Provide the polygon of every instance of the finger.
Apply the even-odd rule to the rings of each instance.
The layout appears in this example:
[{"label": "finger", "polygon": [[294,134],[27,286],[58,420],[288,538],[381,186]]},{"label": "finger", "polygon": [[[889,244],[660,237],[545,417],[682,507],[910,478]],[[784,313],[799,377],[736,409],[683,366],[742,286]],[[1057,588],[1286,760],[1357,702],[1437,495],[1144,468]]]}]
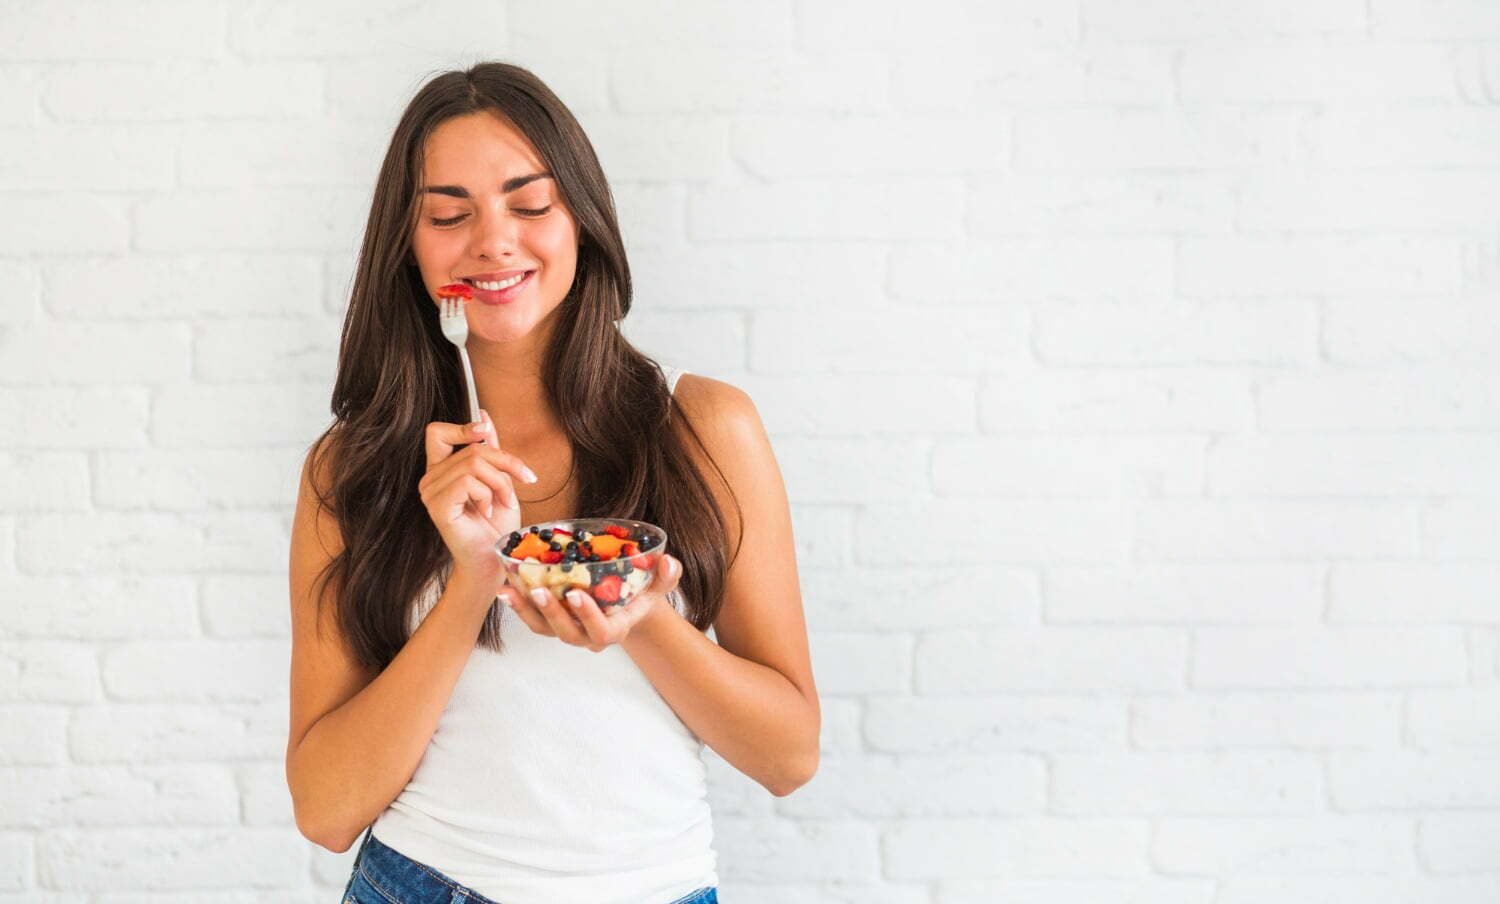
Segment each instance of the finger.
[{"label": "finger", "polygon": [[475,424],[457,424],[445,422],[431,422],[426,427],[424,443],[426,452],[427,465],[428,469],[451,456],[457,446],[471,444],[493,436],[493,428],[485,413],[481,411],[481,421]]},{"label": "finger", "polygon": [[517,456],[492,444],[475,445],[475,454],[498,470],[505,472],[514,479],[528,484],[538,482],[535,473]]},{"label": "finger", "polygon": [[518,480],[528,483],[537,483],[537,477],[525,463],[512,453],[484,444],[471,444],[442,462],[425,475],[418,485],[424,488],[428,483],[442,482],[449,478],[447,472],[452,471],[473,473],[495,488],[498,504],[514,508],[519,508],[519,502],[514,491],[514,484]]},{"label": "finger", "polygon": [[591,595],[579,589],[573,588],[566,595],[566,600],[590,641],[601,648],[616,641],[616,628],[606,617],[597,603]]},{"label": "finger", "polygon": [[498,437],[493,423],[487,411],[480,409],[478,421],[468,426],[476,430],[480,438],[473,444],[480,446],[492,446],[497,445]]},{"label": "finger", "polygon": [[501,591],[506,603],[510,606],[520,620],[536,633],[547,636],[556,636],[547,621],[527,598],[526,594],[513,588],[507,588],[509,592]]},{"label": "finger", "polygon": [[566,606],[562,604],[546,589],[539,588],[530,594],[533,603],[559,639],[574,645],[585,645],[589,642],[587,636]]},{"label": "finger", "polygon": [[676,588],[682,572],[681,563],[673,557],[664,553],[657,561],[653,574],[653,579],[649,585],[652,592],[664,594]]},{"label": "finger", "polygon": [[470,508],[482,518],[487,519],[496,499],[492,489],[472,474],[460,471],[449,476],[441,482],[422,491],[423,502],[434,512],[434,520],[440,523],[451,523],[460,519]]},{"label": "finger", "polygon": [[622,638],[638,622],[648,614],[654,606],[661,602],[664,598],[653,592],[644,592],[638,594],[623,606],[610,606],[604,617],[606,621],[613,629],[615,638]]},{"label": "finger", "polygon": [[514,491],[514,485],[511,475],[496,467],[485,455],[475,454],[462,466],[465,471],[477,477],[493,491],[495,504],[518,509],[519,502]]}]

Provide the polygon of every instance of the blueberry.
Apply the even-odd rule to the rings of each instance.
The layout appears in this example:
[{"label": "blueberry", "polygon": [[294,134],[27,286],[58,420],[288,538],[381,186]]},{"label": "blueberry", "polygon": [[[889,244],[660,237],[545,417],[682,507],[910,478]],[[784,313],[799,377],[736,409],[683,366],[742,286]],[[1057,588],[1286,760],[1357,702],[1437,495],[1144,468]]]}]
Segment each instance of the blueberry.
[{"label": "blueberry", "polygon": [[540,538],[545,541],[550,541],[553,537],[553,531],[550,529],[542,529],[539,533]]},{"label": "blueberry", "polygon": [[509,536],[509,540],[511,544],[516,544],[520,542],[522,538],[521,532],[512,532]]}]

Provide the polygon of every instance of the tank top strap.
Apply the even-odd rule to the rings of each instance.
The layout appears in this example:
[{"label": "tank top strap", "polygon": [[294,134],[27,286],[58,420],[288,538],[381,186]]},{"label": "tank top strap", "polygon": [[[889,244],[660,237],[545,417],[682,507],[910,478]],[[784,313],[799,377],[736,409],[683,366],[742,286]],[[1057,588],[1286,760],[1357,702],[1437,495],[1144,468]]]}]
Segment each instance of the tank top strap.
[{"label": "tank top strap", "polygon": [[661,367],[669,389],[669,394],[675,394],[675,388],[679,377],[687,371],[670,365],[662,364]]}]

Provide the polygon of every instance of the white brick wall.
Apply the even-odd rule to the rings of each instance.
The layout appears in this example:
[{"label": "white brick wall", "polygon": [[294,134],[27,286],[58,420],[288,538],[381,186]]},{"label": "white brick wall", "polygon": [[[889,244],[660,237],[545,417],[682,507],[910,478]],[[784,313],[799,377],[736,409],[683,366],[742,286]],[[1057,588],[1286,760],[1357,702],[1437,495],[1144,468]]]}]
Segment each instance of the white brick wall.
[{"label": "white brick wall", "polygon": [[1500,900],[1500,8],[1490,0],[1113,0],[654,2],[57,2],[0,2],[0,781],[0,904],[308,904],[335,899],[351,863],[299,837],[284,783],[288,619],[284,569],[300,451],[326,422],[341,316],[373,176],[398,111],[426,73],[495,57],[531,66],[574,108],[606,163],[639,291],[626,332],[652,355],[746,388],[770,428],[792,500],[815,670],[825,700],[822,771],[806,788],[779,800],[709,753],[724,900],[773,904],[1266,904],[1477,904]]}]

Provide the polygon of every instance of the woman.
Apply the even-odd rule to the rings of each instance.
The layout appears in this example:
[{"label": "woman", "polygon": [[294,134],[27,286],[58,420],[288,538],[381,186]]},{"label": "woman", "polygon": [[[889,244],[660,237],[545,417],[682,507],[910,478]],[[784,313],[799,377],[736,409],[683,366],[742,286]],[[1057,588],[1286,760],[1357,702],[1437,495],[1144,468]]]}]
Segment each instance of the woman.
[{"label": "woman", "polygon": [[[717,902],[717,873],[701,752],[703,743],[779,797],[810,780],[818,761],[820,711],[810,666],[786,494],[764,429],[749,396],[729,384],[656,365],[626,342],[617,327],[632,305],[630,277],[609,188],[590,144],[568,109],[529,71],[509,64],[487,63],[437,76],[421,88],[400,119],[379,175],[344,326],[332,406],[336,420],[308,452],[292,531],[290,573],[293,629],[287,776],[300,832],[331,851],[346,852],[365,831],[344,901],[414,904],[464,899],[514,904]],[[670,541],[649,591],[605,615],[587,594],[566,604],[524,598],[506,583],[494,544],[525,524],[590,516],[628,517],[661,525]],[[439,332],[437,288],[463,279],[476,287],[466,315],[481,422],[463,425],[467,403],[458,354]]]}]

